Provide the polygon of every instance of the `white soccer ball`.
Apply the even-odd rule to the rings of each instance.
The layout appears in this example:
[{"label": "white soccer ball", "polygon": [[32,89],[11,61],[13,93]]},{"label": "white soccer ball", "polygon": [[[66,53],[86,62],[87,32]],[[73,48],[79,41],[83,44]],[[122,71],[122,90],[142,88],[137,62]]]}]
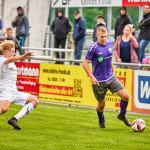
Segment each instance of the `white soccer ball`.
[{"label": "white soccer ball", "polygon": [[137,119],[133,121],[132,125],[132,129],[136,132],[143,132],[145,130],[146,126],[145,121],[141,119]]}]

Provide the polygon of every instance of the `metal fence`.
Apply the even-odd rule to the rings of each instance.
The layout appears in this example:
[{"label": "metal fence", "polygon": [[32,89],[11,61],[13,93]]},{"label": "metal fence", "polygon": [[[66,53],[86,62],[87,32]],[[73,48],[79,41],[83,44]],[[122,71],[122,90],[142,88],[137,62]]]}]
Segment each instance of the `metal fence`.
[{"label": "metal fence", "polygon": [[22,49],[30,51],[42,51],[43,52],[43,56],[45,52],[46,51],[50,52],[48,54],[48,56],[44,56],[45,57],[49,58],[53,58],[54,54],[54,52],[65,52],[66,53],[65,58],[66,59],[68,59],[68,53],[70,53],[70,59],[73,59],[74,55],[74,51],[71,49],[66,49],[52,48],[43,48],[29,47],[22,47]]},{"label": "metal fence", "polygon": [[[71,62],[83,63],[83,60],[68,59],[61,59],[51,58],[48,56],[32,56],[34,57],[30,59],[37,60],[44,60],[48,61],[46,60],[51,61],[57,61],[64,62],[68,62],[73,63]],[[140,67],[150,67],[150,64],[142,64],[138,63],[140,64],[132,63],[123,63],[113,62],[113,65],[123,66],[127,66]]]},{"label": "metal fence", "polygon": [[[45,41],[46,41],[44,45],[44,47],[50,47],[50,48],[54,47],[54,34],[53,36],[52,32],[48,32],[48,30],[46,30],[45,37]],[[93,43],[92,36],[93,34],[93,30],[89,29],[91,30],[87,30],[86,35],[86,39],[85,41],[83,53],[85,53],[90,45]],[[108,36],[108,40],[109,39],[113,42],[113,46],[115,42],[114,35],[114,31],[112,30]],[[145,55],[147,55],[145,56],[150,55],[150,43],[146,48]],[[70,40],[71,39],[67,38],[66,45],[66,49],[70,47],[69,42],[70,44]],[[50,28],[48,27],[47,27],[48,29]]]}]

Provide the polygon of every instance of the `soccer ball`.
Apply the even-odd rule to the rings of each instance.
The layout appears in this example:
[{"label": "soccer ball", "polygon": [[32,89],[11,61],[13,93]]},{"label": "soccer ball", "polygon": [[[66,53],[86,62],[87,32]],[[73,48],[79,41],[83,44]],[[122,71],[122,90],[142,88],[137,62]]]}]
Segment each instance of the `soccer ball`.
[{"label": "soccer ball", "polygon": [[132,129],[136,132],[143,132],[145,130],[146,126],[145,122],[143,122],[145,121],[141,119],[137,119],[133,121],[132,125]]}]

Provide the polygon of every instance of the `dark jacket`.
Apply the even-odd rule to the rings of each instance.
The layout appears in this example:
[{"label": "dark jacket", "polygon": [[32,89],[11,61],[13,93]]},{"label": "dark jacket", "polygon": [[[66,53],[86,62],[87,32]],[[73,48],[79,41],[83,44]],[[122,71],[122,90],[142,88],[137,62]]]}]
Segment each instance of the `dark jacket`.
[{"label": "dark jacket", "polygon": [[16,22],[12,22],[13,29],[15,26],[16,28],[16,36],[23,35],[28,36],[29,30],[29,25],[27,16],[24,15],[24,11],[22,7],[19,8],[21,8],[23,13],[21,14],[23,15],[20,15],[16,16]]},{"label": "dark jacket", "polygon": [[140,22],[138,28],[139,26],[140,31],[139,36],[139,40],[141,40],[141,39],[149,41],[150,39],[150,13],[144,15],[142,20]]},{"label": "dark jacket", "polygon": [[19,42],[15,37],[11,36],[10,38],[5,38],[5,40],[10,40],[14,41],[15,45],[15,52],[17,49],[20,53],[21,49],[21,46]]},{"label": "dark jacket", "polygon": [[[138,33],[134,32],[132,34],[135,38],[137,41],[138,43],[139,41],[139,37]],[[139,58],[140,52],[140,46],[137,47],[139,48],[134,48],[137,55]]]},{"label": "dark jacket", "polygon": [[62,17],[58,17],[52,22],[51,29],[54,35],[55,35],[55,39],[66,39],[67,35],[70,31],[71,30],[71,26],[68,18],[67,18],[63,16]]},{"label": "dark jacket", "polygon": [[103,23],[99,24],[98,24],[94,26],[93,39],[94,42],[98,41],[97,40],[96,33],[97,35],[97,28],[100,26],[105,26],[103,27],[107,28],[105,24]]},{"label": "dark jacket", "polygon": [[76,42],[77,41],[85,38],[86,28],[86,24],[83,18],[80,17],[79,19],[75,19],[74,21],[74,25],[73,38]]},{"label": "dark jacket", "polygon": [[123,15],[121,15],[121,16],[117,18],[115,26],[115,40],[117,36],[122,35],[123,32],[122,32],[125,26],[125,25],[130,24],[132,23],[130,22],[132,22],[130,17],[125,14]]}]

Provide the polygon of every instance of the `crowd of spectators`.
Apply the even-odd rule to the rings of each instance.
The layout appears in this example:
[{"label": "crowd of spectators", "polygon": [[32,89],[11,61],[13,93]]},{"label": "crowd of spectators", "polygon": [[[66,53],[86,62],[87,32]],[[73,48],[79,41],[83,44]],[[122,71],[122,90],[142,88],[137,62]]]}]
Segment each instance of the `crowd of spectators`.
[{"label": "crowd of spectators", "polygon": [[[142,63],[142,61],[145,57],[145,49],[149,43],[150,41],[150,4],[146,4],[144,7],[145,14],[144,14],[142,19],[137,26],[138,26],[140,32],[139,33],[135,32],[136,27],[133,23],[132,25],[132,20],[130,16],[127,15],[127,11],[126,7],[120,7],[119,11],[120,15],[116,20],[115,27],[115,32],[114,39],[115,37],[114,54],[117,62],[132,63]],[[25,53],[21,48],[22,47],[29,34],[29,24],[27,16],[25,16],[24,10],[20,5],[17,9],[17,15],[12,21],[12,26],[13,28],[9,27],[6,30],[6,36],[5,40],[13,40],[16,46],[16,51],[18,50],[20,54],[21,55]],[[56,48],[60,48],[65,49],[67,36],[69,32],[71,32],[72,27],[69,18],[65,17],[64,14],[63,9],[58,9],[57,12],[57,18],[52,21],[51,28],[52,32],[54,35],[54,47]],[[86,23],[84,19],[82,17],[79,10],[74,11],[73,35],[74,51],[74,59],[79,60],[80,60],[82,55],[82,51],[84,46],[86,31]],[[97,41],[96,33],[97,35],[97,28],[100,26],[104,26],[107,30],[107,28],[104,17],[100,14],[97,18],[97,23],[94,27],[93,36],[93,42]],[[59,59],[65,59],[65,52],[56,52],[56,58]],[[16,35],[17,36],[13,37],[13,30],[16,26]],[[56,61],[56,64],[64,64],[64,62]],[[0,19],[0,29],[2,29],[2,22]],[[126,66],[122,68],[130,68],[135,69],[135,67],[128,67]],[[74,65],[81,65],[78,63],[74,63]]]},{"label": "crowd of spectators", "polygon": [[[144,7],[145,14],[139,24],[137,25],[139,29],[140,31],[139,33],[135,32],[136,26],[136,25],[132,24],[132,20],[130,16],[127,15],[127,8],[125,7],[120,7],[119,11],[120,15],[116,20],[115,27],[115,32],[114,39],[115,37],[114,54],[117,62],[130,63],[142,63],[143,58],[145,58],[145,49],[148,44],[150,40],[150,4],[146,4]],[[77,9],[74,13],[74,21],[73,28],[74,50],[74,58],[78,60],[81,59],[83,47],[84,46],[86,29],[86,24],[79,11]],[[65,39],[64,41],[66,41],[66,37],[68,33],[71,29],[71,25],[69,23],[69,18],[67,21],[66,26],[63,26],[65,23],[62,26],[61,24],[59,16],[53,21],[51,28],[55,36],[55,42],[56,44],[56,28],[59,32],[59,39],[62,35]],[[104,17],[100,14],[97,18],[97,23],[94,27],[93,36],[93,42],[97,41],[96,33],[97,35],[97,29],[99,26],[103,26],[107,28]],[[126,68],[137,69],[137,67],[122,66],[121,68]],[[64,58],[63,56],[61,57],[57,57],[57,52],[55,57],[60,58]],[[59,47],[55,44],[55,49]],[[56,25],[56,21],[59,22],[58,25]],[[75,65],[79,65],[79,63],[75,63]]]}]

